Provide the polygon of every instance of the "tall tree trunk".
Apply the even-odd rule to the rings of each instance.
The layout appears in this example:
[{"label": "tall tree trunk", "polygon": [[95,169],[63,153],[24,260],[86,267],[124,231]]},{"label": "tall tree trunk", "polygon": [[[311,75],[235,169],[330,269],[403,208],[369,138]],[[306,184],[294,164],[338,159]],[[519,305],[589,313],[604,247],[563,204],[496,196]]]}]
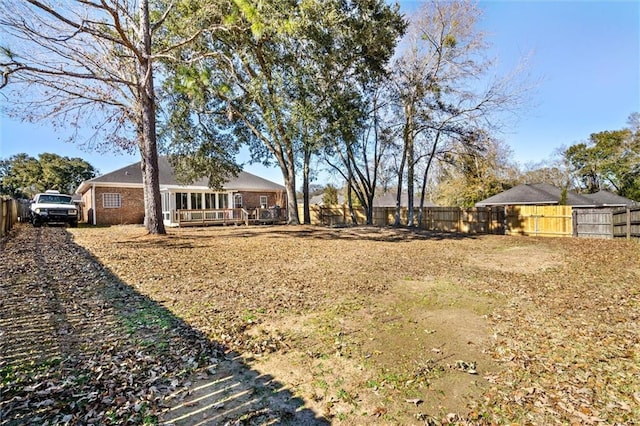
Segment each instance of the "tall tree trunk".
[{"label": "tall tree trunk", "polygon": [[409,137],[407,141],[407,180],[408,206],[408,218],[407,227],[414,227],[414,175],[415,165],[414,144],[413,131],[409,132]]},{"label": "tall tree trunk", "polygon": [[406,126],[404,134],[404,141],[406,149],[407,182],[408,206],[407,217],[407,227],[414,227],[414,186],[415,154],[414,139],[415,135],[414,130],[414,110],[413,103],[410,103],[405,106],[406,122]]},{"label": "tall tree trunk", "polygon": [[394,226],[399,227],[401,224],[400,212],[401,206],[401,198],[403,178],[404,172],[404,168],[406,160],[406,149],[403,149],[402,157],[400,166],[398,172],[397,178],[396,197],[395,217]]},{"label": "tall tree trunk", "polygon": [[422,224],[423,217],[423,213],[424,205],[428,175],[437,147],[441,133],[438,129],[432,148],[423,176],[420,202],[418,218],[418,227],[422,229],[423,223]]},{"label": "tall tree trunk", "polygon": [[353,185],[353,177],[351,171],[349,171],[349,177],[347,189],[347,198],[349,210],[352,222],[353,225],[357,225],[357,217],[354,210],[353,205],[353,201],[352,197],[353,189],[352,191]]},{"label": "tall tree trunk", "polygon": [[288,219],[287,223],[293,225],[300,225],[298,210],[295,183],[295,160],[292,148],[288,148],[286,154],[286,173],[284,177],[285,181],[285,186],[287,193],[287,209]]},{"label": "tall tree trunk", "polygon": [[304,152],[303,175],[303,224],[310,224],[311,222],[310,216],[309,193],[310,170],[311,150],[305,147]]},{"label": "tall tree trunk", "polygon": [[374,225],[373,220],[373,216],[374,206],[373,202],[374,198],[374,192],[370,192],[367,196],[367,202],[368,206],[366,210],[366,224],[371,226]]},{"label": "tall tree trunk", "polygon": [[141,164],[143,183],[145,218],[145,226],[150,234],[165,234],[166,232],[162,218],[162,211],[159,180],[157,145],[156,136],[155,97],[153,82],[153,66],[151,58],[151,32],[149,18],[148,0],[142,0],[140,4],[140,32],[143,38],[142,55],[138,59],[139,63],[138,72],[139,96],[141,120],[140,142]]}]

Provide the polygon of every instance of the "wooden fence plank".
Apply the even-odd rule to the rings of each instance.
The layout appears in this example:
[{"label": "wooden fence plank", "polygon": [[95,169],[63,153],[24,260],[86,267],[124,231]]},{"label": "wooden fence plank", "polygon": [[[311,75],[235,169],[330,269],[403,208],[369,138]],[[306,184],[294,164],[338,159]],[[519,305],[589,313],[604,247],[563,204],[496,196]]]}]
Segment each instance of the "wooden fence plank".
[{"label": "wooden fence plank", "polygon": [[[570,206],[547,206],[521,205],[504,207],[484,208],[432,207],[423,209],[421,229],[444,232],[459,232],[464,233],[522,235],[556,237],[580,237],[603,238],[621,237],[625,238],[640,237],[640,206],[614,211],[610,209],[574,209]],[[313,206],[312,223],[332,226],[349,224],[352,220],[347,205],[334,205],[332,206]],[[380,207],[373,210],[373,225],[378,226],[388,226],[395,224],[395,207]],[[355,214],[359,224],[364,224],[366,220],[364,209],[356,208]],[[407,225],[408,210],[405,206],[400,211],[401,225]],[[414,217],[416,225],[419,209],[414,209]]]},{"label": "wooden fence plank", "polygon": [[612,209],[585,209],[581,208],[573,210],[574,230],[573,234],[575,237],[598,238],[613,238],[613,214]]},{"label": "wooden fence plank", "polygon": [[19,210],[18,201],[14,199],[0,199],[0,236],[3,236],[9,232],[13,227],[18,220],[18,212]]},{"label": "wooden fence plank", "polygon": [[548,206],[523,205],[519,206],[507,206],[507,234],[514,235],[547,236],[569,237],[573,235],[572,214],[572,210],[571,206]]}]

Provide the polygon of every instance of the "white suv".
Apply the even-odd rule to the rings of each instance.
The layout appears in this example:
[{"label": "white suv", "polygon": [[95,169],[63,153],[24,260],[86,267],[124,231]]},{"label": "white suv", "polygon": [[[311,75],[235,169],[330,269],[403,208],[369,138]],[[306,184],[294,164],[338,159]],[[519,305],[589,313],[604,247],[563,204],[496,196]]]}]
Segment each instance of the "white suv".
[{"label": "white suv", "polygon": [[77,227],[78,223],[78,207],[73,203],[71,195],[66,195],[54,190],[48,190],[44,193],[36,194],[30,206],[30,213],[31,221],[34,227],[40,227],[43,223],[54,224],[68,224],[72,227]]}]

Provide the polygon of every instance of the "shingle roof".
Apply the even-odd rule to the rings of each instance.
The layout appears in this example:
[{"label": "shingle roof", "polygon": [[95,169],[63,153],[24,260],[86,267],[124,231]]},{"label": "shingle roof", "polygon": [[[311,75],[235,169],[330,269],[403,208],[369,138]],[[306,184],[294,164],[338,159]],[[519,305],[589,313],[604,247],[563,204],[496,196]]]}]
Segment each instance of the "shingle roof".
[{"label": "shingle roof", "polygon": [[602,190],[592,194],[583,194],[583,196],[593,201],[599,205],[613,207],[624,206],[628,206],[636,204],[636,202],[632,200],[610,192],[608,191]]},{"label": "shingle roof", "polygon": [[[543,183],[537,184],[522,184],[503,192],[476,203],[476,207],[482,207],[494,205],[524,205],[528,204],[543,205],[558,205],[563,193],[558,187]],[[568,191],[566,204],[572,206],[589,207],[598,204],[592,200],[574,192]]]},{"label": "shingle roof", "polygon": [[[80,191],[89,184],[93,183],[102,184],[112,184],[121,186],[126,185],[138,186],[142,184],[142,174],[139,162],[84,182],[80,186],[78,191]],[[247,172],[241,171],[237,177],[233,177],[223,185],[223,190],[238,190],[255,191],[268,190],[285,191],[284,186],[278,184]],[[160,187],[164,186],[192,188],[208,188],[208,180],[204,178],[197,181],[189,185],[181,185],[176,178],[167,157],[159,157],[158,162]]]}]

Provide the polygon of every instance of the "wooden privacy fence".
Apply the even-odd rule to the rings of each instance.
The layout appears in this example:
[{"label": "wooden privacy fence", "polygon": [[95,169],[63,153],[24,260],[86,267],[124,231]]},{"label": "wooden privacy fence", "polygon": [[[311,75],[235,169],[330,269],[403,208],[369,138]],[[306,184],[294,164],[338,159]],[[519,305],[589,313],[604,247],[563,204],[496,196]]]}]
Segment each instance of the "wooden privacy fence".
[{"label": "wooden privacy fence", "polygon": [[564,237],[570,237],[573,235],[572,218],[572,210],[571,206],[550,206],[523,205],[519,206],[506,206],[506,213],[507,229],[506,234],[511,235],[545,236]]},{"label": "wooden privacy fence", "polygon": [[3,236],[9,232],[18,220],[19,214],[19,204],[17,200],[13,199],[0,199],[0,237]]},{"label": "wooden privacy fence", "polygon": [[577,237],[600,238],[640,238],[640,206],[635,206],[618,209],[611,208],[595,209],[573,209],[573,223],[574,231],[573,235]]},{"label": "wooden privacy fence", "polygon": [[629,207],[612,212],[612,233],[614,238],[640,238],[640,206],[635,206],[633,207]]},{"label": "wooden privacy fence", "polygon": [[613,209],[609,208],[598,209],[586,208],[573,209],[572,215],[573,225],[573,236],[591,238],[602,238],[609,239],[613,237],[613,230],[612,213]]},{"label": "wooden privacy fence", "polygon": [[[422,220],[421,229],[436,231],[487,234],[499,234],[556,237],[620,238],[640,238],[640,206],[623,209],[604,208],[600,209],[573,208],[569,206],[547,206],[522,205],[516,206],[476,208],[438,207],[430,207],[422,209]],[[311,224],[333,226],[352,224],[351,214],[347,205],[318,206],[313,204],[310,208]],[[373,226],[388,226],[395,224],[395,207],[375,207],[373,213]],[[364,208],[354,208],[357,223],[362,224],[367,223]],[[400,208],[400,225],[408,225],[408,208]],[[414,222],[417,227],[419,209],[414,209]]]},{"label": "wooden privacy fence", "polygon": [[[504,234],[504,208],[470,208],[464,209],[456,207],[429,207],[422,209],[422,220],[421,229],[436,231],[471,233],[483,233]],[[352,223],[351,213],[347,205],[335,205],[325,206],[311,205],[310,209],[311,223],[317,225],[338,226]],[[386,226],[395,224],[395,207],[374,207],[373,212],[373,226]],[[366,215],[363,207],[354,208],[354,213],[358,224],[366,224]],[[408,222],[408,209],[405,207],[400,209],[400,223],[405,226]],[[414,223],[418,226],[419,209],[414,209]],[[299,213],[302,219],[302,209]]]}]

